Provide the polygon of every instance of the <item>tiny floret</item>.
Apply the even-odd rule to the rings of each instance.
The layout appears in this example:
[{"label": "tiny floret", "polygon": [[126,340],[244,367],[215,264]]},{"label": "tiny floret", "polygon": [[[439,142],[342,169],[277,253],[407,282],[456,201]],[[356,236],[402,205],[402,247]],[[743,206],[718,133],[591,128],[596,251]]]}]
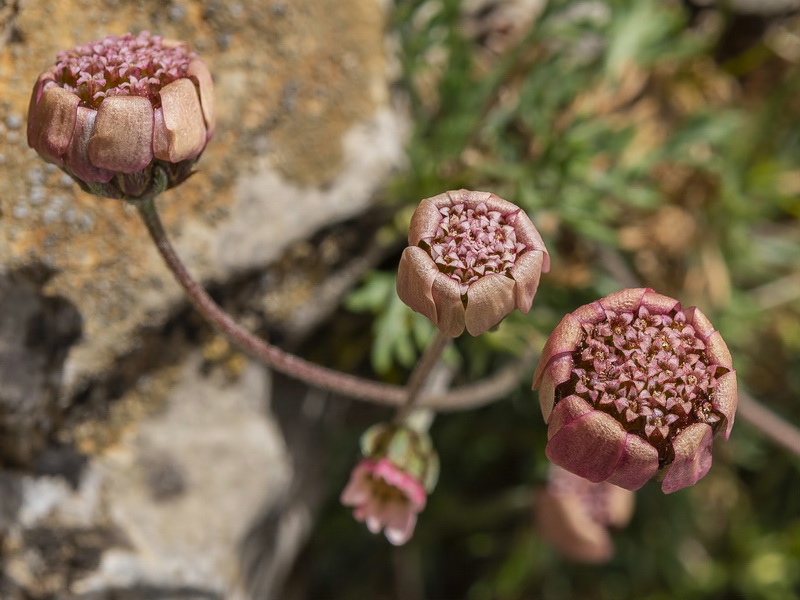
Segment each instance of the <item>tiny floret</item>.
[{"label": "tiny floret", "polygon": [[153,196],[185,180],[215,130],[212,77],[203,62],[184,43],[167,40],[144,31],[136,35],[110,36],[57,54],[56,63],[41,74],[34,86],[29,107],[27,136],[29,145],[46,160],[57,165],[74,178],[85,191],[107,197],[133,200],[146,196]]},{"label": "tiny floret", "polygon": [[635,491],[654,476],[662,481],[662,489],[666,494],[696,483],[710,468],[712,439],[716,433],[728,437],[733,424],[737,402],[736,377],[728,347],[701,311],[695,308],[683,309],[678,301],[644,288],[620,291],[566,315],[546,343],[534,379],[545,420],[549,422],[547,455],[554,463],[593,482],[606,481]]}]

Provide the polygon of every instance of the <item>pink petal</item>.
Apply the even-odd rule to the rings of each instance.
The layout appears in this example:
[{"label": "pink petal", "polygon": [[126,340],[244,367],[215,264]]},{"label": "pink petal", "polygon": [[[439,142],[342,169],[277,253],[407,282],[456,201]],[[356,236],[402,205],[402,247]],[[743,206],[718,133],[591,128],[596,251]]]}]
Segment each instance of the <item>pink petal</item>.
[{"label": "pink petal", "polygon": [[712,463],[712,445],[713,435],[711,427],[704,423],[694,423],[679,433],[672,443],[675,457],[673,462],[668,468],[662,484],[662,491],[667,494],[674,492],[685,487],[693,485],[707,473]]},{"label": "pink petal", "polygon": [[594,408],[577,395],[572,395],[560,400],[552,411],[550,417],[548,431],[548,440],[561,430],[563,426],[584,415],[592,412]]},{"label": "pink petal", "polygon": [[729,350],[721,335],[718,331],[714,331],[706,340],[706,348],[705,352],[710,364],[715,364],[730,369],[732,368],[732,358]]},{"label": "pink petal", "polygon": [[595,324],[605,320],[606,316],[605,311],[599,302],[596,301],[580,307],[571,313],[576,319],[582,323],[590,323]]},{"label": "pink petal", "polygon": [[572,353],[577,349],[584,337],[584,332],[581,326],[581,322],[571,314],[567,314],[556,327],[549,337],[541,353],[533,381],[533,389],[538,389],[545,369],[551,360],[561,354]]},{"label": "pink petal", "polygon": [[641,305],[642,299],[647,292],[652,292],[653,290],[649,288],[633,288],[619,291],[612,294],[598,301],[606,311],[610,310],[616,312],[635,312]]},{"label": "pink petal", "polygon": [[436,310],[437,317],[434,322],[442,333],[451,337],[458,337],[463,333],[465,326],[465,308],[461,299],[460,286],[455,280],[439,272],[433,282],[432,289],[432,295]]},{"label": "pink petal", "polygon": [[542,272],[547,273],[550,269],[550,257],[545,245],[539,233],[526,213],[519,208],[518,217],[514,223],[514,227],[517,237],[518,242],[525,244],[529,251],[533,251],[537,250],[543,252],[542,268]]},{"label": "pink petal", "polygon": [[491,274],[480,278],[470,285],[467,292],[467,304],[465,312],[465,325],[469,333],[474,336],[480,335],[496,325],[504,318],[515,309],[515,281],[505,275]]},{"label": "pink petal", "polygon": [[538,392],[540,406],[545,423],[549,421],[555,399],[555,390],[558,385],[569,380],[574,366],[574,362],[571,354],[564,354],[550,361],[547,368],[544,372],[541,379],[539,393]]},{"label": "pink petal", "polygon": [[[565,424],[548,442],[546,448],[546,455],[554,463],[592,482],[599,482],[608,478],[616,469],[625,448],[626,432],[620,424],[607,414],[593,410]],[[563,399],[552,412],[554,417]],[[551,419],[550,427],[554,427]]]},{"label": "pink petal", "polygon": [[47,88],[56,85],[54,81],[53,66],[51,68],[40,74],[32,90],[31,97],[29,103],[27,129],[27,141],[29,146],[35,149],[37,148],[41,122],[35,118],[36,108],[40,102],[42,96]]},{"label": "pink petal", "polygon": [[396,502],[391,504],[387,513],[387,521],[384,533],[388,540],[394,545],[398,546],[406,543],[412,536],[416,522],[416,513],[411,508]]},{"label": "pink petal", "polygon": [[433,322],[437,322],[437,312],[432,293],[433,282],[440,273],[430,256],[422,249],[416,246],[409,246],[404,250],[398,267],[397,282],[397,293],[400,299],[413,310],[424,315]]},{"label": "pink petal", "polygon": [[432,199],[424,199],[420,203],[412,216],[409,228],[408,237],[408,242],[410,246],[417,246],[420,242],[424,240],[428,241],[436,235],[440,223],[442,219],[439,209]]},{"label": "pink petal", "polygon": [[691,307],[683,311],[687,319],[687,322],[693,327],[700,338],[704,340],[710,336],[714,332],[714,328],[706,316],[696,307]]},{"label": "pink petal", "polygon": [[642,298],[641,303],[651,314],[667,314],[674,310],[680,310],[680,303],[676,300],[667,296],[659,294],[649,289]]},{"label": "pink petal", "polygon": [[195,86],[191,80],[183,78],[172,82],[163,87],[160,92],[164,123],[167,132],[168,142],[168,152],[166,156],[156,157],[173,163],[197,157],[205,147],[207,137],[204,117],[199,98]]},{"label": "pink petal", "polygon": [[638,490],[655,475],[659,467],[658,451],[638,435],[632,434],[627,434],[624,451],[615,470],[607,480],[608,483],[633,491]]},{"label": "pink petal", "polygon": [[492,195],[491,192],[475,191],[464,189],[449,191],[434,198],[435,203],[440,207],[463,203],[473,208],[482,202],[487,202]]},{"label": "pink petal", "polygon": [[67,149],[73,136],[77,119],[77,109],[80,102],[79,97],[56,85],[51,85],[45,89],[30,118],[31,124],[31,133],[29,141],[32,147],[47,160],[59,165],[63,165],[63,156]]},{"label": "pink petal", "polygon": [[205,63],[202,60],[197,59],[190,61],[187,71],[187,76],[193,79],[197,82],[199,96],[202,107],[208,139],[212,136],[215,130],[216,121],[215,114],[215,101],[213,83],[212,77]]},{"label": "pink petal", "polygon": [[427,495],[421,483],[404,471],[397,467],[388,460],[382,459],[375,465],[373,473],[374,477],[380,477],[389,484],[401,491],[417,512],[423,510],[425,506]]},{"label": "pink petal", "polygon": [[517,308],[524,313],[528,313],[530,309],[539,284],[544,259],[546,254],[539,251],[528,251],[518,257],[514,265],[509,273],[516,283],[515,292],[515,300]]},{"label": "pink petal", "polygon": [[728,439],[731,430],[734,422],[735,414],[738,403],[738,391],[737,380],[735,371],[730,371],[717,380],[717,384],[712,393],[712,405],[714,409],[723,414],[726,420],[725,429],[723,434],[725,439]]},{"label": "pink petal", "polygon": [[95,166],[124,173],[136,173],[148,166],[153,160],[152,144],[154,119],[152,105],[147,98],[139,96],[114,96],[105,99],[99,107],[95,125],[95,132],[88,144],[88,154],[91,161]]},{"label": "pink petal", "polygon": [[91,162],[88,155],[88,143],[93,133],[97,113],[94,109],[78,106],[76,125],[72,140],[64,156],[65,163],[70,173],[84,182],[94,182],[107,183],[115,176],[114,171],[95,167]]}]

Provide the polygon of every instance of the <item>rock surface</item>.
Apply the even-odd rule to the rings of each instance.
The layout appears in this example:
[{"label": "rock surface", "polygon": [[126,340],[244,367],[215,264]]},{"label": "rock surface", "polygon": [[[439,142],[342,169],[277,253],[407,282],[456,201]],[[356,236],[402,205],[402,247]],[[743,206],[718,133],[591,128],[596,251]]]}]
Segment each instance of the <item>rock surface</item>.
[{"label": "rock surface", "polygon": [[[166,37],[190,41],[215,75],[218,127],[192,178],[159,198],[162,219],[193,275],[221,290],[243,275],[257,273],[281,257],[289,246],[367,209],[388,175],[402,163],[405,120],[390,104],[383,6],[376,0],[319,1],[117,0],[14,0],[0,4],[0,413],[0,543],[0,598],[249,598],[240,569],[239,544],[293,485],[291,453],[269,409],[270,375],[239,356],[236,368],[223,377],[192,349],[197,340],[186,334],[186,301],[149,241],[135,211],[121,203],[84,194],[64,173],[39,159],[25,142],[25,115],[33,82],[60,50],[110,34],[146,29]],[[291,516],[301,522],[280,559],[269,553],[256,565],[280,580],[308,526],[309,516]],[[276,586],[262,581],[258,588],[275,594]]]}]

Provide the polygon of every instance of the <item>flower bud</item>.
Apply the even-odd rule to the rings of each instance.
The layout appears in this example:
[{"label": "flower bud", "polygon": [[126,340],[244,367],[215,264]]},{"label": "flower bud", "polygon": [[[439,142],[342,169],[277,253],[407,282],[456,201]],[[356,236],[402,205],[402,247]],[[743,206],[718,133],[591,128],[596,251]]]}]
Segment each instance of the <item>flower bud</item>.
[{"label": "flower bud", "polygon": [[29,108],[27,133],[28,144],[47,161],[56,164],[75,179],[84,191],[106,197],[131,200],[159,193],[185,180],[214,131],[214,102],[211,76],[204,63],[183,43],[165,40],[144,31],[137,35],[112,36],[58,53],[55,64],[42,73],[34,86]]},{"label": "flower bud", "polygon": [[715,433],[728,437],[733,424],[737,401],[736,375],[727,345],[698,308],[681,309],[681,303],[647,288],[622,290],[566,315],[547,341],[534,377],[534,389],[540,388],[539,397],[543,416],[549,424],[546,453],[552,462],[593,482],[605,481],[635,491],[652,478],[662,479],[662,490],[667,494],[695,483],[710,470],[712,442]]},{"label": "flower bud", "polygon": [[525,212],[515,205],[487,192],[460,190],[447,192],[422,201],[412,216],[408,239],[410,244],[403,253],[398,270],[397,291],[401,300],[414,310],[428,317],[446,336],[457,337],[466,329],[471,334],[477,336],[493,327],[516,308],[525,313],[529,312],[542,272],[549,271],[549,255],[539,234]]},{"label": "flower bud", "polygon": [[384,529],[387,538],[393,545],[402,545],[412,536],[418,515],[426,505],[427,496],[434,488],[438,474],[438,459],[428,435],[404,426],[380,424],[369,429],[362,437],[362,450],[364,457],[352,471],[349,481],[340,498],[343,505],[354,507],[354,518],[365,523],[372,533],[377,533]]},{"label": "flower bud", "polygon": [[606,482],[594,483],[551,464],[548,485],[537,495],[536,514],[538,527],[544,537],[564,556],[574,561],[599,564],[609,561],[613,555],[613,545],[608,527],[622,528],[630,521],[634,506],[634,493]]}]

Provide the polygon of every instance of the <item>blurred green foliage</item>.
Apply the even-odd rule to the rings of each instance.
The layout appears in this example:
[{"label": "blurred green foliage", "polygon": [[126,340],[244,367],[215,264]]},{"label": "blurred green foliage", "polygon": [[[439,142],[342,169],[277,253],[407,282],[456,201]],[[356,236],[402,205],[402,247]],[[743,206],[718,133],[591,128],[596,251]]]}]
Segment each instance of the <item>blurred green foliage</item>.
[{"label": "blurred green foliage", "polygon": [[[530,343],[540,345],[563,314],[636,281],[702,309],[727,339],[743,386],[786,419],[800,423],[800,55],[781,51],[781,36],[800,39],[800,19],[782,18],[732,56],[722,50],[739,17],[713,11],[694,16],[680,3],[661,0],[549,1],[531,22],[501,19],[504,3],[488,2],[484,11],[471,11],[457,0],[403,0],[394,5],[390,31],[401,40],[402,88],[409,99],[415,132],[408,148],[409,166],[389,191],[397,207],[396,236],[402,239],[410,211],[419,199],[460,187],[489,190],[524,207],[539,228],[552,256],[552,272],[544,277],[531,314],[510,316],[493,334],[458,341],[460,382],[485,375]],[[432,599],[699,598],[780,600],[800,597],[800,462],[739,419],[729,442],[717,442],[712,472],[695,487],[665,497],[654,484],[638,493],[634,521],[615,535],[616,555],[610,564],[598,567],[575,565],[559,557],[536,532],[533,516],[535,491],[546,479],[545,428],[527,380],[508,400],[474,411],[439,416],[432,431],[442,462],[441,479],[409,545],[398,550],[354,522],[333,498],[308,550],[309,598],[403,598],[420,591]],[[372,273],[349,299],[348,309],[375,314],[372,362],[377,373],[410,368],[432,328],[395,299],[393,271]],[[348,465],[331,471],[331,490],[343,487]],[[356,428],[340,439],[342,453],[352,458]]]}]

